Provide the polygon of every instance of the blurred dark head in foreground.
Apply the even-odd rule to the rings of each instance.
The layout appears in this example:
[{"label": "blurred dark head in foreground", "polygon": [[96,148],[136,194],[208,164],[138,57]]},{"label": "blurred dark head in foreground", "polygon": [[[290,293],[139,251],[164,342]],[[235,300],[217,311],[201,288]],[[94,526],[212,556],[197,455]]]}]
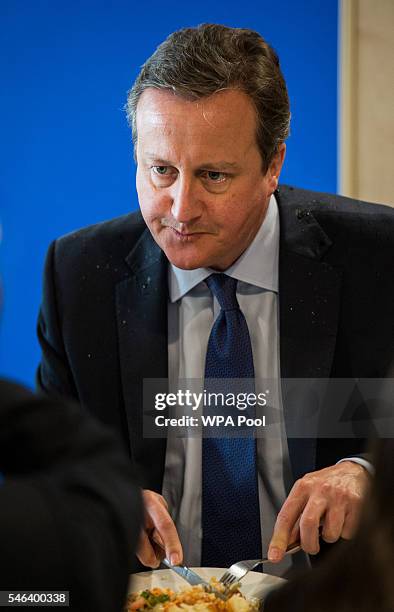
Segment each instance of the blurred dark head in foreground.
[{"label": "blurred dark head in foreground", "polygon": [[0,590],[15,591],[69,591],[70,609],[81,612],[119,612],[122,608],[127,588],[129,563],[138,537],[141,503],[139,491],[133,485],[133,477],[128,459],[118,450],[121,445],[115,436],[76,405],[65,403],[59,399],[34,395],[18,385],[0,379],[0,471],[2,478],[0,484]]}]

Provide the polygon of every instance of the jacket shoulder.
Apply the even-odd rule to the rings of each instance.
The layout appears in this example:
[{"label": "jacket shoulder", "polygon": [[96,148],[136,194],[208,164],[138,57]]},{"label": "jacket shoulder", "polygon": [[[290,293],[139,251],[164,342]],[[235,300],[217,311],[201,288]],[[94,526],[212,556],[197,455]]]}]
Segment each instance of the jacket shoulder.
[{"label": "jacket shoulder", "polygon": [[130,272],[126,264],[126,258],[138,242],[145,231],[148,231],[141,214],[138,212],[129,214],[83,228],[67,234],[53,241],[49,247],[46,258],[44,273],[44,283],[52,277],[57,279],[58,286],[67,291],[68,297],[72,291],[87,285],[91,291],[94,286],[99,294],[107,283],[112,283],[122,279]]},{"label": "jacket shoulder", "polygon": [[362,201],[339,195],[306,190],[284,185],[279,190],[276,195],[283,224],[285,228],[293,228],[302,217],[309,215],[319,222],[322,228],[331,238],[342,239],[348,244],[363,244],[364,239],[368,241],[369,246],[375,245],[380,248],[385,245],[394,248],[394,207]]},{"label": "jacket shoulder", "polygon": [[106,221],[95,224],[76,230],[61,237],[56,240],[56,248],[59,253],[67,251],[89,252],[108,252],[109,249],[126,256],[127,254],[146,228],[146,225],[140,212],[131,213]]},{"label": "jacket shoulder", "polygon": [[382,215],[390,219],[394,219],[394,208],[387,205],[372,203],[357,199],[335,194],[313,191],[286,185],[281,185],[277,193],[277,197],[281,204],[286,207],[297,207],[318,210],[318,211],[355,213],[359,215],[371,215],[378,216]]}]

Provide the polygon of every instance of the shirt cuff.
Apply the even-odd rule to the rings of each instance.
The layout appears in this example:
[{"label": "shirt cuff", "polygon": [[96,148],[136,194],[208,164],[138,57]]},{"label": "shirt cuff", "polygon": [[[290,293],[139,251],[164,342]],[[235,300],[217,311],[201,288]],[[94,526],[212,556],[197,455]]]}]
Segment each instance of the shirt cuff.
[{"label": "shirt cuff", "polygon": [[362,458],[358,457],[348,457],[340,460],[336,463],[338,464],[345,461],[351,461],[360,465],[365,468],[370,475],[373,476],[375,475],[375,469],[373,465],[368,461]]}]

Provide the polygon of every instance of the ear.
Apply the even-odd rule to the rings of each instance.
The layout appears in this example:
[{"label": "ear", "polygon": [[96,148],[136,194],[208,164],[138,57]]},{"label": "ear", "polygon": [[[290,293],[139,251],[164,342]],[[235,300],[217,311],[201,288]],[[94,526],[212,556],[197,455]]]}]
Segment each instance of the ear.
[{"label": "ear", "polygon": [[278,150],[273,159],[271,163],[267,172],[268,181],[271,194],[275,191],[278,185],[280,173],[285,159],[286,147],[285,143],[282,143],[278,148]]}]

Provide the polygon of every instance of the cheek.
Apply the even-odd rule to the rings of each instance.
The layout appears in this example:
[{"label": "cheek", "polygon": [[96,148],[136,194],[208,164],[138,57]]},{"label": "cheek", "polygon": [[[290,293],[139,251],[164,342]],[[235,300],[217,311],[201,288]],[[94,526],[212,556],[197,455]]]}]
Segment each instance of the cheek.
[{"label": "cheek", "polygon": [[136,188],[138,196],[139,205],[145,221],[147,221],[151,218],[155,208],[156,204],[157,197],[154,191],[147,178],[143,172],[137,168],[136,181]]},{"label": "cheek", "polygon": [[235,239],[244,235],[248,235],[252,230],[260,225],[265,208],[265,201],[260,192],[254,192],[251,190],[246,190],[243,192],[238,192],[231,197],[226,204],[225,219],[225,223],[228,234]]},{"label": "cheek", "polygon": [[168,216],[171,205],[168,198],[162,194],[157,192],[153,189],[144,185],[137,188],[139,204],[141,212],[147,224],[151,225],[155,222],[160,221],[163,216]]},{"label": "cheek", "polygon": [[148,178],[145,173],[137,168],[136,179],[136,187],[139,199],[142,200],[148,199],[152,192],[152,187]]},{"label": "cheek", "polygon": [[243,198],[242,194],[234,193],[229,197],[221,208],[220,213],[220,217],[223,224],[229,232],[234,233],[239,232],[242,227],[242,222],[244,215],[243,206]]}]

